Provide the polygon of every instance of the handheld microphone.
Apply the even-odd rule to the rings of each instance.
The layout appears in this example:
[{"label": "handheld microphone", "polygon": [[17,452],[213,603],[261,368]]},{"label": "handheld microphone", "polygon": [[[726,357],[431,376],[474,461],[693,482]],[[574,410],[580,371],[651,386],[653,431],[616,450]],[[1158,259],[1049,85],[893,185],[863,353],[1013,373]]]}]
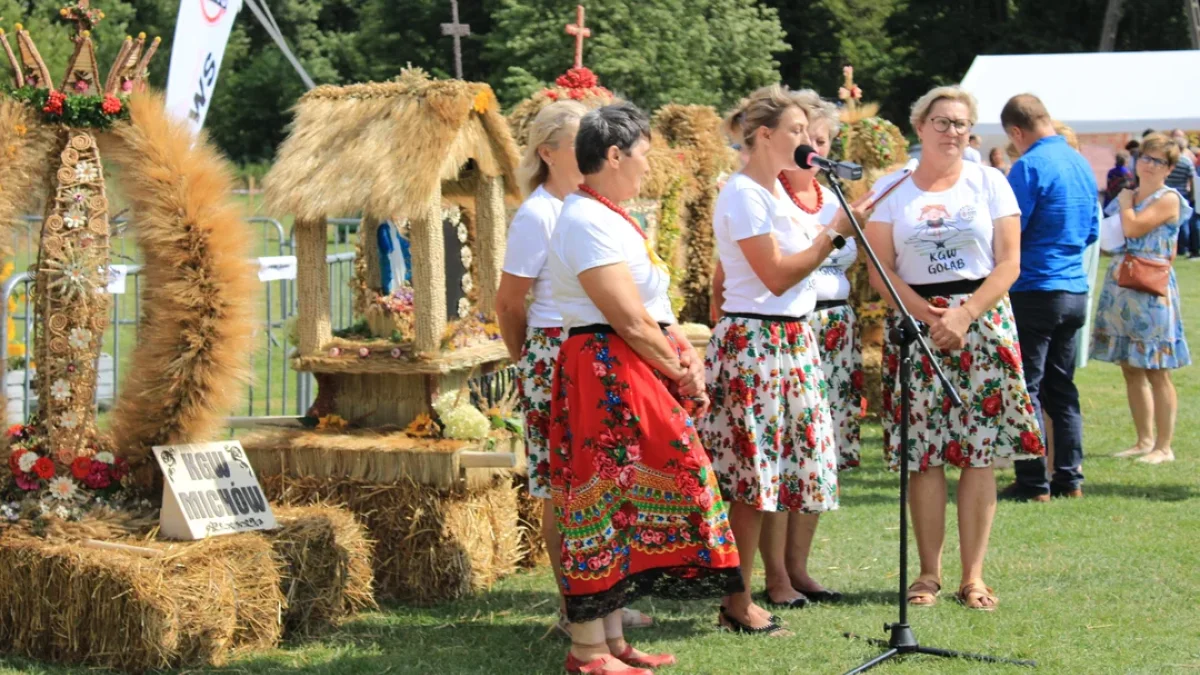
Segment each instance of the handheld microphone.
[{"label": "handheld microphone", "polygon": [[797,165],[802,169],[809,169],[816,168],[835,175],[839,178],[847,180],[860,180],[863,176],[863,170],[861,166],[855,163],[834,161],[819,155],[811,145],[801,145],[795,151],[794,158]]}]

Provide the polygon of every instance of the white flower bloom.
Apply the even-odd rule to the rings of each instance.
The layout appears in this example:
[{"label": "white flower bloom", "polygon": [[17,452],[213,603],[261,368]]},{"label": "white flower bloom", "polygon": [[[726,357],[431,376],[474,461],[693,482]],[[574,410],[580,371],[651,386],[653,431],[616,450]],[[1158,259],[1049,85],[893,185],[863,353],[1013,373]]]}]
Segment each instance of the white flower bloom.
[{"label": "white flower bloom", "polygon": [[70,410],[61,415],[59,421],[60,426],[67,429],[75,429],[81,423],[81,416],[78,411]]},{"label": "white flower bloom", "polygon": [[460,223],[457,228],[457,237],[459,242],[465,244],[468,239],[468,230],[465,224]]},{"label": "white flower bloom", "polygon": [[71,516],[71,512],[68,508],[62,505],[57,505],[52,510],[53,514],[61,519],[65,520],[69,520]]},{"label": "white flower bloom", "polygon": [[464,293],[471,293],[474,287],[473,284],[473,279],[471,273],[467,273],[462,276],[461,281],[461,287]]},{"label": "white flower bloom", "polygon": [[69,203],[77,204],[81,204],[83,203],[92,196],[92,192],[84,187],[77,187],[71,189],[68,193],[67,198]]},{"label": "white flower bloom", "polygon": [[33,452],[26,452],[19,458],[18,465],[21,471],[27,473],[32,471],[34,465],[38,459],[40,459],[39,455]]},{"label": "white flower bloom", "polygon": [[76,166],[75,177],[78,182],[91,182],[96,180],[99,176],[97,168],[91,162],[81,161]]},{"label": "white flower bloom", "polygon": [[70,384],[67,380],[60,378],[55,381],[51,387],[51,395],[55,400],[62,401],[71,397],[71,389]]},{"label": "white flower bloom", "polygon": [[83,350],[89,348],[92,338],[92,332],[84,328],[76,328],[70,331],[68,338],[68,342],[73,349]]},{"label": "white flower bloom", "polygon": [[457,310],[458,315],[460,319],[464,319],[469,316],[471,308],[469,300],[465,297],[459,299]]},{"label": "white flower bloom", "polygon": [[52,478],[48,485],[48,490],[52,498],[61,501],[67,501],[72,499],[76,496],[78,491],[76,483],[70,478],[63,476]]},{"label": "white flower bloom", "polygon": [[470,268],[473,261],[473,252],[469,246],[463,246],[460,251],[460,256],[462,263],[465,268]]},{"label": "white flower bloom", "polygon": [[108,464],[113,464],[115,460],[114,456],[111,452],[103,451],[96,454],[93,459],[100,462]]},{"label": "white flower bloom", "polygon": [[73,204],[64,217],[64,223],[68,229],[76,229],[82,227],[86,224],[86,218],[87,214],[85,209],[82,204]]}]

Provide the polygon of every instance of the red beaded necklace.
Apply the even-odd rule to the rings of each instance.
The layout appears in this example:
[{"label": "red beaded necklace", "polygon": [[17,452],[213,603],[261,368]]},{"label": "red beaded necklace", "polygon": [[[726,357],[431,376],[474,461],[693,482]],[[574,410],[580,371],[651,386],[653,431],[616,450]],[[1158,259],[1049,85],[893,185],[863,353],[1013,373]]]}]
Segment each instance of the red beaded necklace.
[{"label": "red beaded necklace", "polygon": [[578,187],[579,191],[591,197],[620,216],[630,224],[641,237],[645,243],[646,250],[651,261],[655,266],[666,269],[666,264],[652,247],[645,232],[637,222],[630,216],[626,210],[602,195],[589,186],[581,183]]},{"label": "red beaded necklace", "polygon": [[780,181],[790,199],[804,212],[810,214],[817,214],[822,210],[824,198],[819,183],[814,176],[812,183],[817,196],[816,204],[814,208],[807,207],[801,202],[784,173],[780,172],[779,177]]}]

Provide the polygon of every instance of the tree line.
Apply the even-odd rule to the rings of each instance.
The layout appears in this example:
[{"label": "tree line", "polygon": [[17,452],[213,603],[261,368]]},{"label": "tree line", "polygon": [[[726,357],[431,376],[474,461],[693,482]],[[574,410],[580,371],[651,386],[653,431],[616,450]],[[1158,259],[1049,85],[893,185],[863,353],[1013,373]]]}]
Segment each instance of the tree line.
[{"label": "tree line", "polygon": [[[585,62],[608,88],[650,110],[669,102],[709,104],[725,110],[756,86],[777,81],[834,96],[842,81],[842,65],[852,64],[865,100],[879,101],[884,115],[904,128],[910,103],[932,85],[959,81],[977,54],[1095,51],[1099,44],[1106,0],[725,0],[586,0],[587,23],[595,35],[585,43]],[[450,0],[266,0],[289,44],[317,84],[393,79],[407,65],[420,66],[438,78],[454,75],[453,41],[439,27],[451,20]],[[561,74],[574,60],[574,39],[564,33],[564,25],[574,21],[576,0],[458,0],[460,20],[472,29],[462,43],[464,78],[491,83],[503,105],[511,106]],[[247,9],[237,18],[207,121],[208,133],[233,161],[243,165],[269,162],[286,132],[291,107],[305,90],[294,70]],[[102,68],[108,68],[124,34],[142,31],[163,37],[162,51],[151,67],[151,84],[165,88],[178,0],[93,0],[107,15],[95,33]],[[1117,50],[1184,49],[1190,47],[1184,4],[1179,0],[1141,0],[1128,4],[1118,31]],[[0,0],[0,26],[23,22],[30,30],[56,78],[70,55],[69,28],[55,20],[64,0]],[[1098,106],[1106,96],[1128,95],[1120,82],[1105,82],[1101,74],[1096,83]],[[1179,86],[1195,86],[1182,72]]]}]

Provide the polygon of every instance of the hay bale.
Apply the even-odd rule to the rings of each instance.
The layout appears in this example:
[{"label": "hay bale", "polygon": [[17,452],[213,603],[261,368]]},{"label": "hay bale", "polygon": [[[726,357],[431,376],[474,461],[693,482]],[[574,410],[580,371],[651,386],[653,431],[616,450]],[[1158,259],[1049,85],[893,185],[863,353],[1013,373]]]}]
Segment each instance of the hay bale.
[{"label": "hay bale", "polygon": [[461,486],[446,490],[421,485],[406,477],[388,484],[333,477],[295,477],[258,472],[265,492],[271,500],[295,506],[326,502],[342,504],[365,524],[375,542],[374,566],[376,590],[378,597],[422,604],[456,598],[489,588],[495,581],[514,572],[521,556],[520,535],[517,524],[517,496],[509,476],[496,477],[487,487],[469,488]]},{"label": "hay bale", "polygon": [[279,618],[284,599],[280,589],[280,570],[268,539],[258,534],[242,534],[189,543],[135,542],[140,546],[164,551],[160,557],[147,557],[125,552],[85,548],[68,538],[42,539],[10,527],[0,541],[0,624],[0,650],[42,660],[86,664],[132,671],[223,664],[234,653],[275,647],[281,636]]},{"label": "hay bale", "polygon": [[277,507],[274,512],[280,527],[269,534],[276,553],[285,563],[281,587],[288,603],[283,618],[286,633],[307,635],[319,632],[360,611],[376,608],[372,586],[372,543],[367,538],[365,528],[346,510],[330,506],[317,505],[306,507]]},{"label": "hay bale", "polygon": [[528,491],[528,477],[518,474],[514,479],[514,488],[517,492],[517,509],[521,556],[518,565],[523,568],[532,569],[549,563],[549,558],[544,537],[542,533],[543,509],[542,500],[532,497]]}]

